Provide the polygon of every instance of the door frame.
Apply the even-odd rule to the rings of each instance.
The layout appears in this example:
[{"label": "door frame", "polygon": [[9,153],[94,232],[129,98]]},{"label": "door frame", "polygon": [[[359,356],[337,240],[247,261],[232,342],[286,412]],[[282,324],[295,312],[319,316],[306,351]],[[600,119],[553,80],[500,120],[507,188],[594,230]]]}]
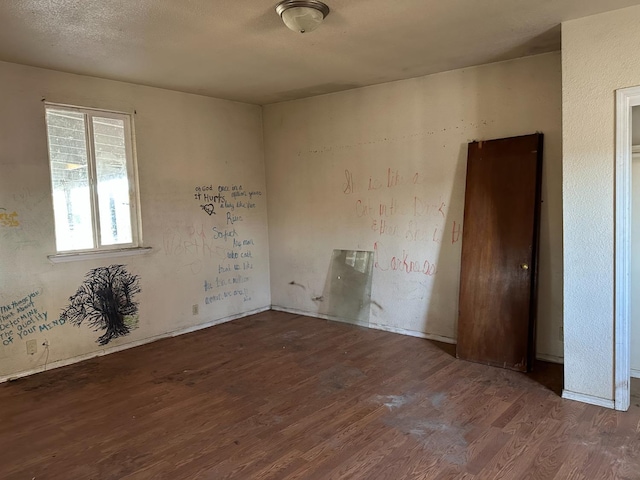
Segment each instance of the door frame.
[{"label": "door frame", "polygon": [[614,304],[615,325],[614,330],[614,404],[616,410],[627,411],[630,405],[630,385],[631,371],[630,367],[631,281],[630,273],[631,259],[631,205],[632,195],[631,182],[632,150],[632,107],[640,105],[640,86],[616,90],[616,150],[615,173],[615,230],[614,249],[615,253]]}]

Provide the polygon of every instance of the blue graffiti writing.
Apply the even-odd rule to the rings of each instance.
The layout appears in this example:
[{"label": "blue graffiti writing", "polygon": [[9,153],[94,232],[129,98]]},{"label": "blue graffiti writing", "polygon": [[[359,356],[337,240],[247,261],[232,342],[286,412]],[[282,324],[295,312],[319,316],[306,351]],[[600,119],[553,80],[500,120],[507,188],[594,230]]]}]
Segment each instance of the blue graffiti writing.
[{"label": "blue graffiti writing", "polygon": [[[214,234],[213,238],[216,239],[222,239],[226,242],[228,238],[233,238],[237,237],[237,233],[235,229],[235,228],[231,230],[221,230],[214,226],[212,230]],[[234,243],[235,245],[235,240]]]},{"label": "blue graffiti writing", "polygon": [[241,297],[243,302],[250,301],[249,290],[245,288],[243,289],[236,289],[224,291],[220,293],[213,295],[205,297],[205,304],[210,304],[227,299],[235,297]]},{"label": "blue graffiti writing", "polygon": [[227,212],[226,217],[227,225],[232,225],[243,220],[242,216],[238,215],[234,215],[230,213],[232,212]]},{"label": "blue graffiti writing", "polygon": [[35,291],[9,302],[0,305],[0,341],[4,347],[12,344],[17,340],[21,340],[36,333],[50,330],[66,323],[65,319],[58,319],[50,321],[48,317],[48,312],[39,310],[38,306],[35,304],[34,299],[40,295],[40,291]]}]

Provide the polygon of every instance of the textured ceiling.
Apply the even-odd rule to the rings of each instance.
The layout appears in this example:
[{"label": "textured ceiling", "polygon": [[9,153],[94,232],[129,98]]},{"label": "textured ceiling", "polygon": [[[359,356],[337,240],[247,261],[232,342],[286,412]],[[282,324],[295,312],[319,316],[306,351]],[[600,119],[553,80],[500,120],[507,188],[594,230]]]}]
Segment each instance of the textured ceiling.
[{"label": "textured ceiling", "polygon": [[287,30],[273,9],[277,1],[265,0],[1,0],[0,6],[0,60],[172,89],[257,104],[277,102],[556,50],[560,48],[560,22],[638,4],[639,0],[326,0],[332,11],[319,29],[305,35]]}]

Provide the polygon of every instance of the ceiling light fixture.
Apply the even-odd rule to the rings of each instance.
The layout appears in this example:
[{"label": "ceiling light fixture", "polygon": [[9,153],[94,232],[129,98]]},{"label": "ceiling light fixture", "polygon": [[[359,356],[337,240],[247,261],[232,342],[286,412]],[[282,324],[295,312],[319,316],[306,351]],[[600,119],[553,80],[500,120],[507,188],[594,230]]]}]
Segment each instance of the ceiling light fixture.
[{"label": "ceiling light fixture", "polygon": [[285,0],[276,5],[276,11],[288,28],[296,32],[305,33],[315,30],[322,22],[325,17],[329,14],[330,10],[326,4],[316,0]]}]

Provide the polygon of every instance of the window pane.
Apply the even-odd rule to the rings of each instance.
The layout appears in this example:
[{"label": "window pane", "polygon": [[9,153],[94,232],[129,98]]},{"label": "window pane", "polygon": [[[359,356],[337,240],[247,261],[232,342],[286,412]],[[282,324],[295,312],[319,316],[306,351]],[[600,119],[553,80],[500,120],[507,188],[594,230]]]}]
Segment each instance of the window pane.
[{"label": "window pane", "polygon": [[124,121],[120,119],[93,117],[94,145],[96,164],[97,187],[101,243],[105,245],[124,244],[132,243],[130,196],[127,168]]},{"label": "window pane", "polygon": [[93,240],[91,204],[88,174],[84,116],[82,113],[47,108],[46,114],[53,194],[56,241],[58,251],[89,249],[94,247]]}]

